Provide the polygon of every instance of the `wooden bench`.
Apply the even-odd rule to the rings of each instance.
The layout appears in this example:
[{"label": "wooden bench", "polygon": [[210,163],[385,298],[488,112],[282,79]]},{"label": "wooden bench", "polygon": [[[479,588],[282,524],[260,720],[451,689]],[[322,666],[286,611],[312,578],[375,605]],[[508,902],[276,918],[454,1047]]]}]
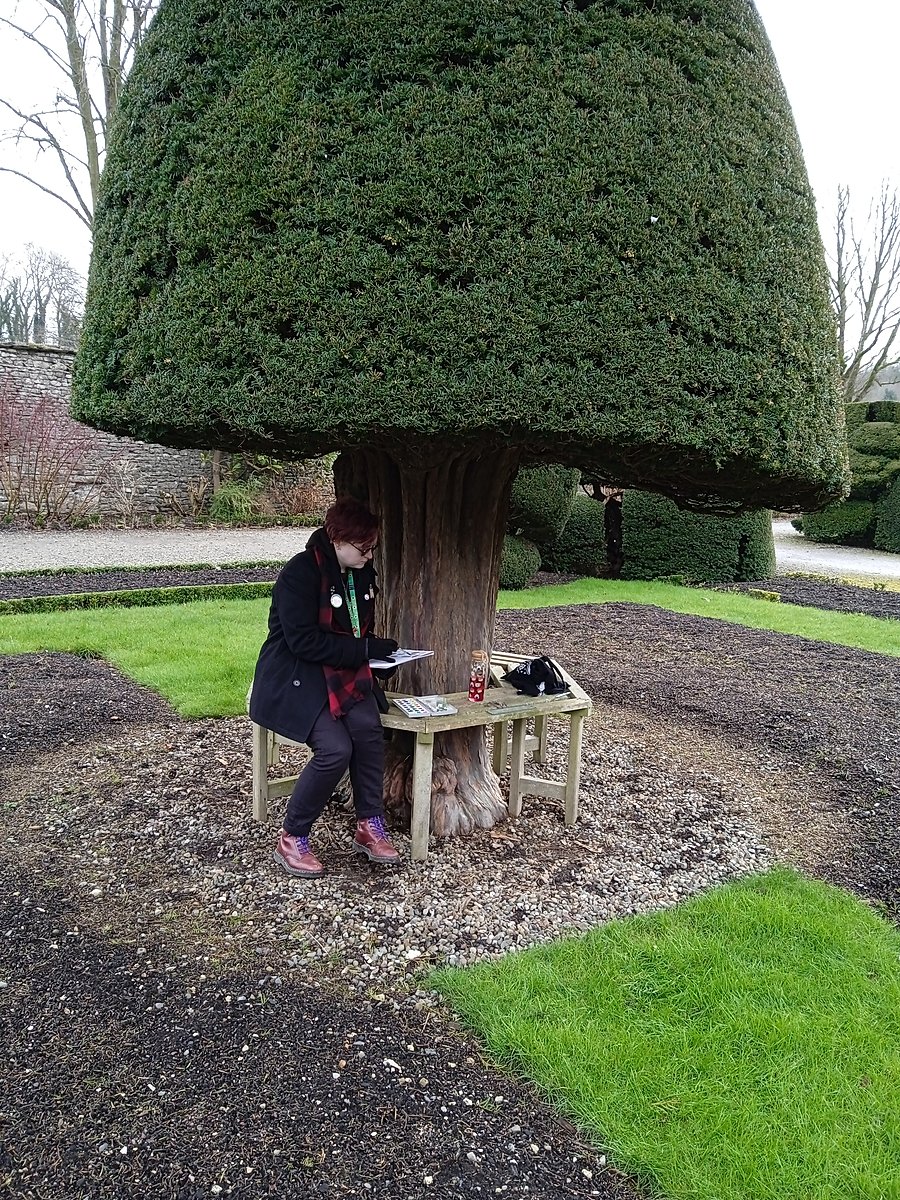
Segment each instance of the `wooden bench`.
[{"label": "wooden bench", "polygon": [[[516,664],[533,656],[499,653],[491,655],[491,680],[483,702],[471,702],[464,692],[446,696],[457,713],[421,718],[409,718],[395,707],[381,717],[383,727],[405,731],[414,735],[411,834],[411,856],[414,862],[427,859],[430,818],[434,735],[452,729],[492,725],[494,734],[492,765],[497,775],[502,774],[508,759],[510,770],[508,811],[513,818],[521,815],[523,795],[535,795],[563,801],[566,825],[574,825],[578,815],[583,723],[591,710],[590,698],[565,671],[561,671],[569,687],[569,695],[550,697],[530,697],[518,694],[499,677]],[[270,801],[290,793],[296,781],[296,775],[269,780],[268,767],[280,760],[280,745],[300,745],[253,723],[253,814],[259,822],[268,823]],[[546,753],[546,721],[553,716],[567,719],[569,726],[567,773],[561,782],[525,774],[525,754],[531,752],[533,760],[543,764]],[[534,733],[528,734],[527,721],[534,720]]]}]

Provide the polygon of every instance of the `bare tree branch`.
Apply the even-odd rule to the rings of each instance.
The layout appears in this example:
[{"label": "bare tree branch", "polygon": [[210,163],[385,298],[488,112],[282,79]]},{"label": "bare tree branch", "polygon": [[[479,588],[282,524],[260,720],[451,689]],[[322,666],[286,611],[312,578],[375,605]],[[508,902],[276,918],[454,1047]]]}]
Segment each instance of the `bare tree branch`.
[{"label": "bare tree branch", "polygon": [[54,101],[31,112],[0,88],[0,104],[22,122],[14,141],[29,141],[41,150],[52,149],[63,182],[59,182],[14,160],[0,165],[6,173],[26,179],[45,193],[62,202],[91,227],[105,151],[108,124],[116,108],[123,83],[159,0],[27,0],[36,18],[30,22],[0,16],[0,25],[29,45],[36,46],[51,62],[58,76],[53,88]]},{"label": "bare tree branch", "polygon": [[831,266],[830,290],[838,327],[839,348],[843,364],[844,402],[861,401],[881,372],[900,363],[900,197],[885,184],[878,197],[871,202],[863,231],[857,233],[851,213],[849,188],[841,187],[838,191],[835,225],[835,251]]},{"label": "bare tree branch", "polygon": [[61,202],[67,207],[90,229],[92,224],[91,220],[87,217],[67,199],[63,196],[42,184],[27,174],[12,168],[0,165],[0,172],[10,174],[21,178],[48,195]]}]

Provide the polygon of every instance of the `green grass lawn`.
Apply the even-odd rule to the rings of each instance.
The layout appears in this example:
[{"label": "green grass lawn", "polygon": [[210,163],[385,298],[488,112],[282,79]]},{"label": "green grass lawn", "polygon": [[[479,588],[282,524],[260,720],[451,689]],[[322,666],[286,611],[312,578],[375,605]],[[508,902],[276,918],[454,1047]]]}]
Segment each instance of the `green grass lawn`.
[{"label": "green grass lawn", "polygon": [[211,600],[157,607],[67,611],[43,614],[0,616],[0,653],[10,654],[49,649],[103,657],[127,675],[163,695],[184,717],[233,716],[245,712],[247,692],[267,626],[268,600],[239,601]]},{"label": "green grass lawn", "polygon": [[[102,656],[132,678],[164,695],[181,714],[190,717],[235,715],[244,712],[246,693],[265,632],[269,600],[214,600],[150,607],[92,609],[30,614],[0,615],[0,653],[14,654],[42,650],[54,650]],[[769,602],[742,595],[663,584],[581,580],[573,584],[500,593],[500,608],[520,608],[619,601],[653,604],[677,612],[692,613],[751,626],[900,656],[900,622]]]},{"label": "green grass lawn", "polygon": [[898,1200],[900,1196],[900,934],[858,900],[834,888],[780,870],[731,884],[656,915],[616,921],[587,935],[470,968],[437,972],[431,982],[452,1002],[497,1058],[534,1081],[614,1155],[616,1165],[672,1200]]}]

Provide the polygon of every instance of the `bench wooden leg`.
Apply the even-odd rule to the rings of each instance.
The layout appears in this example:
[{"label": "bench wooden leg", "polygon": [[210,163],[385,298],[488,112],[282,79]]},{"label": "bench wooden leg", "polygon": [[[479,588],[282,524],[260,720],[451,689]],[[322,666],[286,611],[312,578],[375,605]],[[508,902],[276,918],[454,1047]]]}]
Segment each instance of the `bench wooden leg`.
[{"label": "bench wooden leg", "polygon": [[571,713],[570,720],[567,775],[565,789],[565,824],[569,826],[574,825],[578,819],[583,727],[586,711],[582,710]]},{"label": "bench wooden leg", "polygon": [[269,820],[268,787],[268,768],[270,740],[272,736],[268,730],[254,722],[252,726],[252,776],[253,816],[259,822],[267,824]]},{"label": "bench wooden leg", "polygon": [[427,859],[430,822],[434,734],[428,733],[417,734],[414,751],[411,828],[411,856],[413,861],[423,861]]},{"label": "bench wooden leg", "polygon": [[513,817],[518,817],[521,813],[522,803],[521,782],[524,771],[524,759],[527,718],[521,718],[512,721],[512,739],[510,755],[510,775],[508,812]]},{"label": "bench wooden leg", "polygon": [[532,755],[533,761],[540,764],[544,764],[546,760],[547,746],[547,716],[541,715],[535,718],[534,732],[537,739],[538,744]]},{"label": "bench wooden leg", "polygon": [[505,721],[492,725],[493,734],[492,763],[493,772],[499,777],[505,771],[507,752],[507,725]]}]

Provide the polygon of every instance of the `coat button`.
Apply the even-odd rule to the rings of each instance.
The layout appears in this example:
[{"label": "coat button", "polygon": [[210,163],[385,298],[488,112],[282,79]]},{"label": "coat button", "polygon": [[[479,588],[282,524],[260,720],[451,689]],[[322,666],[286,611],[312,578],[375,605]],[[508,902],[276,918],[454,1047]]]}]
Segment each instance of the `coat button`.
[{"label": "coat button", "polygon": [[297,678],[292,681],[294,687],[298,687],[300,686],[300,682]]}]

